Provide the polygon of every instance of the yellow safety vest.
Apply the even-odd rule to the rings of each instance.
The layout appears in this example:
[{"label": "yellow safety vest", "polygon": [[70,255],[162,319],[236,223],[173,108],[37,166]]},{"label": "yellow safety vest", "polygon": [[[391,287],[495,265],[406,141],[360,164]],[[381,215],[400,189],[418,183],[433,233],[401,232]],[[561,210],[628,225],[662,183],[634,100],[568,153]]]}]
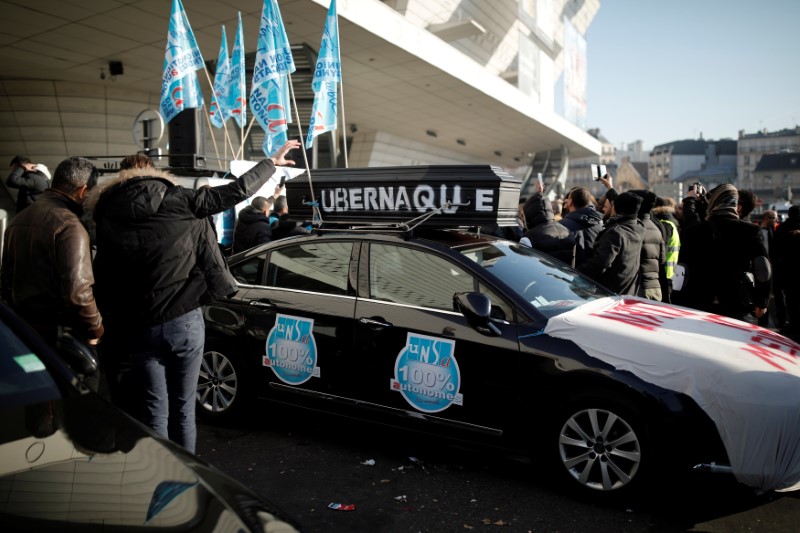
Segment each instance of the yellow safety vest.
[{"label": "yellow safety vest", "polygon": [[679,232],[675,223],[669,220],[661,220],[661,222],[668,224],[673,228],[669,241],[667,244],[666,257],[665,271],[667,279],[672,279],[674,273],[674,269],[678,262],[679,250],[681,246]]}]

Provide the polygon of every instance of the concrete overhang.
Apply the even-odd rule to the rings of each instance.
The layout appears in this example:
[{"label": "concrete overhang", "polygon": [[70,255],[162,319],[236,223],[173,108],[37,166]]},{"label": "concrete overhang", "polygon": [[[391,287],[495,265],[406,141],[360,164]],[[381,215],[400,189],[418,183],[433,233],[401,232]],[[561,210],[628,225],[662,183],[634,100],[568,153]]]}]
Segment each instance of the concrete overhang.
[{"label": "concrete overhang", "polygon": [[[487,75],[485,69],[424,28],[416,27],[398,13],[378,0],[338,0],[346,127],[354,123],[360,131],[376,130],[473,156],[491,163],[513,168],[527,163],[532,152],[567,148],[572,158],[601,154],[601,143],[573,124],[535,102],[500,77]],[[141,0],[41,0],[33,5],[23,0],[0,0],[0,12],[4,12],[4,34],[0,39],[0,77],[15,79],[49,79],[104,83],[154,93],[158,93],[169,17],[169,1]],[[235,32],[238,10],[242,13],[246,51],[254,51],[262,3],[251,0],[182,0],[205,59],[215,59],[219,48],[220,26],[224,23],[230,40]],[[307,43],[316,50],[319,46],[329,0],[280,0],[279,5],[291,44]],[[100,70],[111,61],[122,61],[125,73],[113,81],[99,79]],[[208,89],[204,74],[200,74],[201,84]],[[436,131],[436,139],[426,134],[426,130]]]}]

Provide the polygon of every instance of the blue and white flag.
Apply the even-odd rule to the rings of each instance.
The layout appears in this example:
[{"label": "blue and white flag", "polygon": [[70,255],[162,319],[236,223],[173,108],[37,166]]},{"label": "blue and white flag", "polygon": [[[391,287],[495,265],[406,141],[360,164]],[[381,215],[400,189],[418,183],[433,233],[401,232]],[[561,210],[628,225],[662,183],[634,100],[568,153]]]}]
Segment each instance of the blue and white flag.
[{"label": "blue and white flag", "polygon": [[341,64],[339,47],[338,20],[335,0],[331,0],[328,12],[312,83],[312,89],[315,93],[315,97],[305,147],[311,148],[314,138],[323,133],[337,128],[337,117],[338,85],[341,81]]},{"label": "blue and white flag", "polygon": [[161,112],[167,122],[186,108],[198,108],[203,106],[203,99],[195,71],[204,67],[203,58],[180,0],[173,0],[163,72],[160,105]]},{"label": "blue and white flag", "polygon": [[225,27],[223,24],[220,49],[216,65],[216,70],[214,82],[214,97],[210,105],[209,115],[211,124],[218,128],[222,128],[226,119],[230,117],[230,111],[228,107],[229,76],[230,74],[230,61],[228,56],[227,41]]},{"label": "blue and white flag", "polygon": [[231,69],[229,79],[229,84],[227,105],[231,117],[232,115],[241,129],[246,124],[247,120],[246,76],[245,63],[245,53],[242,26],[241,14],[239,11],[239,17],[238,28],[234,43],[231,59]]},{"label": "blue and white flag", "polygon": [[264,0],[250,99],[252,111],[265,133],[265,140],[262,148],[265,154],[270,156],[288,140],[288,123],[291,123],[291,102],[289,96],[288,76],[296,70],[288,40],[276,0]]}]

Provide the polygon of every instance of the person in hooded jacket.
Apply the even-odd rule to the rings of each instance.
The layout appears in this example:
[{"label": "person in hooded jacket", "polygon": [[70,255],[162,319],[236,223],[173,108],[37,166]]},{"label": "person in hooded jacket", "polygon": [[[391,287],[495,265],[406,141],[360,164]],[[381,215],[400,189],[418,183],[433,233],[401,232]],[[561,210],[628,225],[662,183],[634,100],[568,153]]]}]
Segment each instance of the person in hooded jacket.
[{"label": "person in hooded jacket", "polygon": [[651,300],[662,301],[662,290],[661,277],[663,276],[666,260],[665,231],[659,221],[650,215],[655,203],[656,197],[655,193],[645,190],[635,190],[631,191],[643,199],[637,215],[645,228],[645,234],[642,247],[640,266],[640,290],[638,295]]},{"label": "person in hooded jacket", "polygon": [[270,220],[268,216],[275,199],[283,194],[284,188],[278,188],[272,197],[255,197],[248,206],[244,207],[239,213],[234,229],[232,248],[232,253],[238,253],[272,240],[272,229]]},{"label": "person in hooded jacket", "polygon": [[524,216],[527,226],[527,230],[521,239],[520,243],[546,253],[568,265],[575,267],[576,238],[566,227],[555,221],[550,200],[543,196],[537,184],[537,192],[527,199],[523,207]]},{"label": "person in hooded jacket", "polygon": [[128,355],[142,391],[141,420],[157,433],[194,452],[196,443],[195,400],[204,345],[205,329],[201,306],[212,299],[233,294],[238,288],[222,256],[207,217],[232,207],[254,194],[274,174],[276,165],[295,164],[286,158],[289,151],[300,147],[299,141],[292,140],[237,179],[221,186],[192,190],[175,184],[168,175],[153,168],[131,168],[98,190],[90,205],[96,225],[95,294],[108,329],[120,338],[118,344]]},{"label": "person in hooded jacket", "polygon": [[757,225],[739,218],[737,213],[738,191],[732,184],[722,184],[709,193],[705,221],[684,229],[681,235],[680,261],[686,268],[684,285],[680,291],[673,294],[673,301],[681,305],[738,319],[744,321],[751,312],[758,319],[766,310],[769,295],[771,275],[771,266]]},{"label": "person in hooded jacket", "polygon": [[638,284],[641,250],[646,228],[636,215],[643,200],[639,196],[626,191],[616,197],[613,204],[613,215],[595,241],[594,253],[589,261],[578,266],[579,270],[610,290],[618,294],[637,295],[639,288]]},{"label": "person in hooded jacket", "polygon": [[674,275],[674,270],[678,263],[681,243],[680,238],[680,224],[675,215],[676,207],[677,204],[673,198],[667,197],[657,197],[655,206],[652,211],[652,215],[660,222],[662,227],[665,231],[666,259],[661,279],[662,291],[662,302],[668,303],[672,303],[672,279]]},{"label": "person in hooded jacket", "polygon": [[587,189],[578,186],[569,191],[564,200],[563,209],[565,213],[559,223],[566,227],[576,237],[576,253],[575,264],[579,265],[589,260],[593,254],[595,239],[603,228],[603,214],[597,211],[595,207],[595,199]]}]

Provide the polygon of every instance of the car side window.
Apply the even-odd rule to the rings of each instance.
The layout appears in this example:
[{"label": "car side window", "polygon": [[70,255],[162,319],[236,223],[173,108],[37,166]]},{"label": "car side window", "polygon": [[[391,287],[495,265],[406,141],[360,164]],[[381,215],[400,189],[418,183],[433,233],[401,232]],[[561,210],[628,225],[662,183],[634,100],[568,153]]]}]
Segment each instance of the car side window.
[{"label": "car side window", "polygon": [[510,307],[498,297],[492,294],[469,273],[451,261],[433,254],[401,246],[377,244],[370,244],[370,298],[402,304],[454,311],[453,296],[456,292],[483,292],[490,296],[493,304],[493,317],[511,321],[513,315]]},{"label": "car side window", "polygon": [[244,284],[255,285],[261,284],[262,275],[264,262],[265,262],[265,253],[237,264],[230,268],[231,273],[237,282]]},{"label": "car side window", "polygon": [[347,295],[352,246],[352,242],[326,242],[324,243],[307,243],[288,246],[271,251],[267,273],[267,285],[269,286],[338,295]]}]

